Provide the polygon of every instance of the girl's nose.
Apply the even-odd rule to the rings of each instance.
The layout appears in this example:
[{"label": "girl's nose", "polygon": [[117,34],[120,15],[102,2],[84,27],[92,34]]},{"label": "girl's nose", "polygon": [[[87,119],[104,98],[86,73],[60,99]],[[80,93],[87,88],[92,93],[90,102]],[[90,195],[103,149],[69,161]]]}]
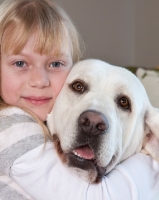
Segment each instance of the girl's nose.
[{"label": "girl's nose", "polygon": [[29,84],[32,87],[42,88],[47,87],[50,85],[49,75],[48,72],[44,69],[38,69],[34,68],[30,71]]}]

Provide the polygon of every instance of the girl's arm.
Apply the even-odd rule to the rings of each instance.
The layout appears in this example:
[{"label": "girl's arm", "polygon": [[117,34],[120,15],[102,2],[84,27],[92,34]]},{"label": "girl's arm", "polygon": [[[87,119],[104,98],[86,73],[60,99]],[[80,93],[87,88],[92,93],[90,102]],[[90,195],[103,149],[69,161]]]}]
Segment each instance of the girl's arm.
[{"label": "girl's arm", "polygon": [[[34,127],[35,121],[28,115],[22,110],[15,108],[9,108],[0,112],[0,199],[5,200],[34,200],[26,193],[10,178],[8,177],[11,177],[11,168],[15,160],[16,160],[27,152],[43,143],[43,136],[42,134],[38,135],[33,133],[32,128]],[[31,128],[31,131],[28,130]],[[8,176],[4,175],[7,174]]]},{"label": "girl's arm", "polygon": [[37,124],[33,118],[20,109],[14,108],[1,113],[1,127],[4,127],[0,134],[0,141],[2,141],[0,147],[0,169],[1,174],[5,174],[12,179],[26,191],[30,195],[36,200],[65,200],[63,199],[72,200],[118,200],[159,200],[159,164],[150,157],[143,154],[136,154],[118,166],[111,172],[107,176],[102,179],[101,183],[95,184],[90,184],[84,181],[68,168],[62,164],[57,155],[52,142],[48,141],[44,147],[44,142],[43,131],[39,124]]}]

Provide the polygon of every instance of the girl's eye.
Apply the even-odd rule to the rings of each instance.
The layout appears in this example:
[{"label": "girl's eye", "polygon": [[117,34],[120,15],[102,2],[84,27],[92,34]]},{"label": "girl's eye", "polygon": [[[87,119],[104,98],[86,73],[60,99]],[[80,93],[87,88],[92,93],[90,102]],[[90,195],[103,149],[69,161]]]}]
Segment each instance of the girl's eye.
[{"label": "girl's eye", "polygon": [[57,68],[61,67],[62,63],[60,62],[53,62],[49,65],[52,66],[50,67]]},{"label": "girl's eye", "polygon": [[13,64],[16,65],[18,67],[22,67],[26,66],[25,62],[21,61],[18,61]]}]

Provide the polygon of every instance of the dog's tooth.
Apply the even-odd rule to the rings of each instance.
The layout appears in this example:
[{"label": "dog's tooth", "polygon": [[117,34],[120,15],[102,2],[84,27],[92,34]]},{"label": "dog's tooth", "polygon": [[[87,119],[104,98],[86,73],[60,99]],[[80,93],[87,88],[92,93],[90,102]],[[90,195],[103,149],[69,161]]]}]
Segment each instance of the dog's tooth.
[{"label": "dog's tooth", "polygon": [[74,155],[77,155],[77,153],[74,149],[73,151]]},{"label": "dog's tooth", "polygon": [[82,158],[82,157],[79,153],[78,155],[77,153],[78,157]]},{"label": "dog's tooth", "polygon": [[73,152],[76,156],[76,151],[74,150],[73,151]]},{"label": "dog's tooth", "polygon": [[83,157],[79,154],[74,150],[73,149],[73,153],[77,156],[81,158]]}]

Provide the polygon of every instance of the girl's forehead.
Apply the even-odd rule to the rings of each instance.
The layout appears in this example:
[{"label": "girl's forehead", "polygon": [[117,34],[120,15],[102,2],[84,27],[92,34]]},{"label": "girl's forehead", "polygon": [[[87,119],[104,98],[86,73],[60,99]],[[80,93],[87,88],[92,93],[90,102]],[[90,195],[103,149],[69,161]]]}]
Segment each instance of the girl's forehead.
[{"label": "girl's forehead", "polygon": [[36,31],[32,33],[28,39],[23,47],[24,48],[19,49],[19,51],[16,50],[16,42],[13,49],[9,49],[9,51],[1,52],[9,56],[16,55],[20,55],[29,58],[31,58],[33,54],[34,55],[40,54],[42,56],[46,56],[51,59],[51,58],[62,59],[66,59],[73,60],[72,55],[72,48],[70,42],[69,43],[70,39],[69,40],[63,39],[63,41],[62,42],[55,45],[53,44],[49,50],[50,51],[47,51],[39,52],[38,45],[39,44],[37,39],[38,35],[38,32]]},{"label": "girl's forehead", "polygon": [[[49,49],[51,50],[47,53],[48,52],[42,52],[42,54],[52,55],[56,55],[57,56],[71,54],[71,45],[69,41],[71,40],[69,39],[64,39],[64,37],[62,41],[58,43],[54,43],[52,44],[52,48]],[[37,32],[33,32],[35,33],[31,34],[26,43],[24,47],[24,48],[20,51],[24,53],[29,52],[30,49],[35,52],[38,53],[39,53],[38,46],[38,44],[36,40],[37,38]]]},{"label": "girl's forehead", "polygon": [[62,50],[63,51],[68,50],[69,47],[72,52],[71,38],[70,40],[69,36],[65,30],[61,31],[60,35],[56,35],[54,36],[51,34],[46,34],[42,32],[39,32],[39,30],[35,28],[31,33],[28,34],[24,31],[26,30],[20,30],[19,33],[17,31],[11,30],[10,29],[6,30],[2,39],[1,46],[1,52],[7,53],[10,52],[14,54],[18,54],[19,53],[24,49],[31,49],[37,53],[42,54],[51,54],[54,50],[54,54],[60,54]]}]

